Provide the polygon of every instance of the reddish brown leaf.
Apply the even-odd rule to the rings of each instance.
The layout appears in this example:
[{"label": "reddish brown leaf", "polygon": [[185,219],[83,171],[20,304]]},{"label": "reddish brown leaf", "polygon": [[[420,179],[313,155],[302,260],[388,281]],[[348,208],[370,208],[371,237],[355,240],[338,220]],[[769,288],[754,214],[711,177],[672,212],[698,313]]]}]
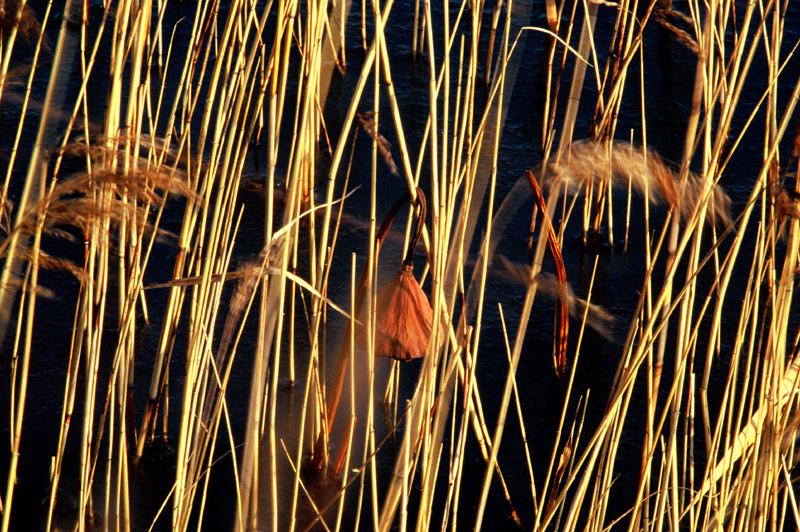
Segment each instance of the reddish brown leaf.
[{"label": "reddish brown leaf", "polygon": [[423,357],[427,351],[431,331],[432,317],[432,309],[427,297],[413,275],[411,265],[405,263],[400,273],[380,293],[377,304],[379,319],[376,335],[375,351],[377,355],[405,361]]}]

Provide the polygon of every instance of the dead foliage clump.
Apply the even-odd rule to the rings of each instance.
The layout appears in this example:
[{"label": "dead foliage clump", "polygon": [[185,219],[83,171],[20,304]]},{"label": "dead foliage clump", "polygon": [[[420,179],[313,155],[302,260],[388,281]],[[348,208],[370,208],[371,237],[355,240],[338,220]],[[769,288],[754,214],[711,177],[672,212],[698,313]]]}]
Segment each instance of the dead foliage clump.
[{"label": "dead foliage clump", "polygon": [[423,357],[427,351],[432,325],[432,309],[429,301],[413,274],[413,267],[406,262],[399,273],[381,292],[378,299],[377,306],[380,317],[376,333],[375,350],[377,355],[405,361]]}]

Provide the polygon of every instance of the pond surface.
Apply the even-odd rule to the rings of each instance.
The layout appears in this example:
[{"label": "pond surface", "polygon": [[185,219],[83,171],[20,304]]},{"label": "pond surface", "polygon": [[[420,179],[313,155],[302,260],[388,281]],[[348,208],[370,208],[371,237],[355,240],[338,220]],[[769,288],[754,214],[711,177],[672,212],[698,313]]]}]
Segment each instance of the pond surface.
[{"label": "pond surface", "polygon": [[[579,295],[586,296],[596,261],[597,267],[591,299],[615,317],[611,341],[587,328],[572,397],[589,397],[583,437],[587,439],[603,414],[611,384],[645,276],[644,227],[640,222],[631,224],[627,250],[623,241],[625,190],[614,195],[616,229],[612,245],[606,235],[587,245],[579,223],[571,223],[564,234],[563,253],[569,281]],[[42,529],[46,512],[50,458],[55,453],[77,288],[76,280],[63,272],[45,272],[41,282],[56,294],[38,307],[30,382],[12,529]],[[644,48],[647,144],[667,160],[680,162],[691,101],[696,56],[656,23],[647,26]],[[496,201],[498,205],[524,171],[540,164],[548,41],[544,34],[529,32],[521,36],[501,139]],[[544,477],[563,403],[564,385],[554,374],[552,362],[554,303],[539,297],[534,307],[516,379],[536,478]],[[487,287],[477,376],[488,426],[493,428],[508,367],[497,304],[501,302],[510,334],[515,330],[525,290],[511,280],[493,262]],[[397,0],[386,28],[395,88],[412,157],[417,157],[427,116],[427,62],[413,57],[411,48],[412,0]],[[359,266],[365,262],[368,234],[370,146],[362,135],[353,163],[352,182],[363,186],[347,202],[328,296],[343,305],[349,300],[350,253],[356,253]],[[174,457],[168,444],[151,448],[133,475],[134,527],[146,529],[170,488]],[[609,516],[615,517],[628,510],[638,484],[646,393],[641,385],[635,392],[632,413],[624,433]],[[337,138],[363,61],[358,9],[355,3],[347,27],[347,73],[334,75],[325,109],[326,125],[331,139]],[[520,520],[529,528],[533,517],[523,445],[516,414],[511,410],[498,460]],[[745,136],[721,182],[732,199],[734,216],[740,211],[756,179],[762,157],[763,120]],[[246,326],[226,398],[236,441],[243,439],[257,330],[255,312]],[[153,290],[148,299],[151,321],[136,332],[135,406],[144,409],[152,362],[159,338],[166,291]],[[297,417],[303,401],[308,340],[305,334],[297,334],[297,380],[291,385],[283,373],[278,414],[279,432],[292,454],[297,445]],[[223,464],[213,478],[204,524],[210,530],[230,528],[235,494],[230,468]],[[244,214],[233,263],[258,254],[263,237],[262,197],[243,191],[240,200]],[[472,523],[486,465],[473,438],[469,437],[467,451],[461,497],[460,524]],[[525,199],[501,237],[496,251],[520,263],[528,258],[527,242],[533,199]],[[0,354],[0,479],[6,476],[10,434],[7,422],[13,330],[9,332]],[[66,527],[73,523],[76,504],[79,431],[75,429],[68,442],[59,515]],[[630,81],[618,120],[618,139],[641,143],[641,111],[638,82]],[[18,122],[19,89],[10,89],[0,102],[0,170],[8,167],[10,140]],[[755,61],[733,129],[739,131],[764,90],[767,77],[766,64]],[[12,177],[11,199],[16,201],[26,165],[22,164],[37,130],[39,108],[34,105],[23,129],[21,149]],[[192,2],[168,2],[163,28],[176,31],[177,57],[191,25],[179,21],[192,16]],[[176,251],[170,244],[158,244],[144,284],[169,280]],[[495,481],[483,524],[503,529],[514,526],[506,503]],[[378,192],[379,220],[406,186],[382,165]],[[89,115],[102,117],[108,56],[101,47],[91,93]],[[395,275],[403,239],[397,228],[381,253],[380,285]],[[588,138],[591,130],[596,90],[588,76],[574,138]],[[605,55],[616,15],[612,7],[601,7],[595,35],[597,52]],[[786,16],[785,55],[800,40],[800,2],[790,2]],[[389,482],[401,436],[389,440],[378,456],[379,478]],[[328,337],[328,380],[333,380],[336,352],[345,323],[332,317]],[[400,404],[411,398],[421,362],[402,364]],[[519,3],[518,10],[528,16],[514,22],[518,25],[547,26],[543,5]],[[795,56],[787,66],[779,101],[783,105],[800,73],[800,62]],[[171,365],[173,404],[179,404],[183,361],[176,355]],[[63,88],[65,101],[73,102],[81,80],[78,61]],[[743,293],[749,264],[736,269],[730,297]],[[309,478],[309,490],[323,502],[330,497],[333,487]],[[176,204],[162,223],[167,230],[178,231],[183,211]],[[391,361],[378,360],[376,390],[383,390]],[[43,101],[47,75],[39,75],[32,91],[33,102]],[[659,230],[666,214],[663,207],[651,207],[651,228]],[[469,263],[472,270],[485,223],[484,214],[479,222]],[[245,177],[257,179],[263,172],[253,155],[246,164]],[[66,244],[50,243],[67,256],[79,257],[83,250]],[[280,466],[280,483],[288,486],[293,475],[285,459]],[[321,141],[319,175],[325,176],[330,158]],[[389,434],[391,420],[377,422],[377,442]],[[179,415],[170,417],[168,440],[175,440]],[[361,101],[364,111],[372,108],[370,83]],[[631,219],[642,219],[641,198],[633,203]],[[181,330],[174,353],[184,353],[186,330]],[[98,2],[91,3],[95,25],[103,14]],[[157,528],[169,529],[169,505]],[[382,134],[396,146],[395,131],[389,126]],[[282,131],[282,147],[291,146],[291,131]],[[38,15],[44,13],[45,1],[30,2]],[[56,42],[57,22],[46,31],[51,42]],[[442,4],[432,5],[435,20],[442,20]],[[577,326],[571,328],[570,355],[577,341]],[[707,290],[714,278],[704,274],[700,287]],[[730,349],[733,338],[722,338],[722,354]],[[367,504],[362,511],[362,524],[371,522]],[[177,81],[167,71],[167,94]],[[22,63],[29,51],[23,44],[17,53]],[[788,134],[782,151],[788,158],[791,140]],[[444,501],[436,500],[434,516],[442,512]],[[563,88],[559,104],[563,114],[567,91]],[[345,531],[356,519],[346,511]],[[491,20],[491,6],[484,8],[485,25]],[[302,509],[303,519],[314,518],[311,508]],[[221,463],[226,463],[226,445],[220,444]],[[287,101],[295,102],[296,90],[290,86]],[[686,12],[685,2],[674,1],[674,8]],[[631,67],[631,77],[639,80],[639,66]],[[315,194],[323,196],[325,183],[319,183]],[[51,142],[58,140],[58,127],[51,132]],[[383,403],[376,401],[376,412],[383,413]],[[738,315],[724,316],[734,325]],[[302,304],[296,311],[303,324]],[[546,259],[545,270],[552,271],[553,265]],[[364,409],[365,396],[355,400]],[[109,358],[113,353],[113,342],[108,342]],[[285,169],[288,152],[280,158]],[[83,415],[79,404],[74,419]],[[478,97],[487,98],[485,86]],[[101,379],[109,372],[101,366]]]}]

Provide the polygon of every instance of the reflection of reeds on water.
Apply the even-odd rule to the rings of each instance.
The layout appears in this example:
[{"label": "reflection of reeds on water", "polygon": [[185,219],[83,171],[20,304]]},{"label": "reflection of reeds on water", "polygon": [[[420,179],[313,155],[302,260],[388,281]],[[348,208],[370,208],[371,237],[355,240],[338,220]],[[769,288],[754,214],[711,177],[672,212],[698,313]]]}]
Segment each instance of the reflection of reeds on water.
[{"label": "reflection of reeds on water", "polygon": [[593,330],[608,340],[612,340],[613,334],[611,328],[615,322],[615,317],[602,307],[588,302],[575,294],[571,287],[562,283],[552,274],[544,272],[538,274],[532,280],[529,267],[523,264],[513,262],[503,255],[497,255],[496,257],[502,267],[502,272],[521,286],[526,287],[534,281],[538,284],[539,290],[553,299],[566,304],[572,318],[579,320],[585,316],[586,322]]},{"label": "reflection of reeds on water", "polygon": [[12,31],[16,31],[16,33],[24,39],[31,39],[39,32],[41,27],[31,7],[21,0],[2,0],[0,3],[0,42],[4,41]]}]

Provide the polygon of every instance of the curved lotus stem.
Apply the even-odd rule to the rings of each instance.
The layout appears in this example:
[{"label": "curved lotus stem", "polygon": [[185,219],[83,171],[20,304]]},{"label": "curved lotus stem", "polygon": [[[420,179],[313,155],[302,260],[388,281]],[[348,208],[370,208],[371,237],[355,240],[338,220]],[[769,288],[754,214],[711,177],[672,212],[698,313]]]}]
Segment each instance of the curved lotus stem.
[{"label": "curved lotus stem", "polygon": [[[527,170],[526,174],[538,206],[542,213],[548,234],[548,245],[554,260],[557,278],[563,290],[567,291],[567,282],[566,271],[559,243],[553,228],[552,222],[549,218],[544,197],[532,170]],[[559,310],[558,337],[555,358],[555,371],[559,378],[566,374],[569,319],[569,304],[563,298],[559,298],[558,306]]]}]

